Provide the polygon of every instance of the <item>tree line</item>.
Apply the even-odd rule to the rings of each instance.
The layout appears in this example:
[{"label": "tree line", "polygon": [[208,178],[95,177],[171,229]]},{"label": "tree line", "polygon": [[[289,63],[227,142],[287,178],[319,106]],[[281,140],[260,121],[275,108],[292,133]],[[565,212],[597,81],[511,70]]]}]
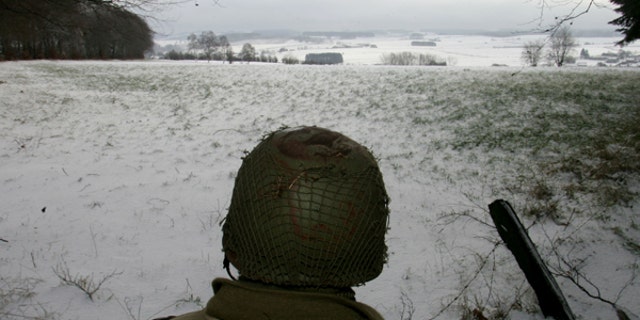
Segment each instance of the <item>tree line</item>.
[{"label": "tree line", "polygon": [[430,54],[421,54],[410,52],[401,52],[399,53],[391,53],[383,54],[381,58],[381,63],[384,65],[409,66],[415,65],[422,66],[446,66],[447,64],[446,60],[440,58],[434,55]]},{"label": "tree line", "polygon": [[110,0],[0,0],[0,60],[37,59],[138,59],[143,58],[146,51],[153,47],[153,32],[147,23],[143,18]]},{"label": "tree line", "polygon": [[221,61],[231,63],[237,61],[248,62],[258,62],[277,63],[278,60],[276,56],[263,51],[258,55],[254,46],[249,43],[244,44],[240,52],[236,54],[233,50],[227,37],[217,35],[212,31],[206,31],[198,35],[192,33],[187,37],[188,45],[188,52],[177,51],[174,49],[161,55],[162,58],[173,60],[194,60]]},{"label": "tree line", "polygon": [[[212,31],[206,31],[197,36],[194,32],[187,37],[188,52],[178,51],[174,48],[159,57],[172,60],[193,60],[222,61],[230,64],[236,61],[246,62],[279,63],[278,58],[272,53],[267,51],[263,51],[258,54],[255,47],[249,43],[244,44],[240,52],[236,54],[233,50],[226,36],[218,36]],[[285,64],[341,64],[344,62],[342,54],[332,52],[322,53],[307,54],[303,63],[297,58],[290,55],[283,57],[281,62]],[[287,51],[283,47],[280,52]]]}]

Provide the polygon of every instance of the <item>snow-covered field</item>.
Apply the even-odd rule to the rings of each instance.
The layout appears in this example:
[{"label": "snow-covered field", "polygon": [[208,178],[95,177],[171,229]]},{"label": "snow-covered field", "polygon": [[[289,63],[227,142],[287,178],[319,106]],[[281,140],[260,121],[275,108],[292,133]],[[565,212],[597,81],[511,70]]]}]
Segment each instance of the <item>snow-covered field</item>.
[{"label": "snow-covered field", "polygon": [[[380,64],[382,55],[391,53],[410,52],[435,56],[444,61],[450,66],[469,67],[483,67],[495,65],[522,66],[521,56],[524,44],[535,40],[548,41],[548,34],[525,34],[501,37],[480,35],[451,35],[425,34],[424,39],[419,41],[432,41],[436,42],[436,47],[423,47],[411,46],[412,40],[408,34],[397,34],[353,39],[327,38],[318,43],[302,42],[290,39],[256,39],[236,42],[232,44],[234,52],[239,53],[245,43],[251,43],[256,49],[257,53],[266,52],[277,56],[280,62],[284,57],[294,57],[303,62],[306,54],[313,53],[334,52],[343,54],[344,64],[355,65],[371,65]],[[621,48],[615,45],[620,37],[576,37],[577,47],[571,55],[575,57],[579,57],[580,50],[585,49],[593,56],[597,56],[607,53],[617,53]],[[187,51],[186,37],[182,40],[155,39],[159,45],[175,45]],[[623,49],[640,55],[640,44],[633,43]],[[581,65],[592,66],[599,62],[594,60],[581,60]]]},{"label": "snow-covered field", "polygon": [[[640,235],[637,218],[638,171],[627,172],[618,179],[632,194],[619,203],[603,205],[590,181],[548,168],[566,163],[564,157],[582,148],[575,141],[598,140],[603,132],[613,135],[624,120],[638,114],[640,70],[603,68],[543,69],[501,68],[265,65],[151,61],[129,62],[63,62],[37,61],[0,63],[0,319],[151,319],[201,308],[211,295],[210,282],[214,277],[227,277],[222,268],[220,223],[227,212],[236,171],[246,150],[252,149],[264,134],[283,126],[316,125],[339,131],[370,148],[379,159],[391,200],[388,264],[379,278],[356,290],[358,300],[374,306],[387,319],[459,319],[474,309],[489,317],[507,313],[511,319],[542,319],[532,293],[505,245],[494,245],[499,238],[486,211],[488,203],[500,197],[509,200],[518,212],[539,212],[541,217],[523,217],[536,244],[555,271],[580,272],[580,284],[638,315]],[[589,297],[564,277],[557,278],[572,308],[581,319],[614,319],[612,306]],[[62,277],[96,290],[90,297],[78,288],[61,282]],[[623,152],[627,146],[618,143],[609,148]]]}]

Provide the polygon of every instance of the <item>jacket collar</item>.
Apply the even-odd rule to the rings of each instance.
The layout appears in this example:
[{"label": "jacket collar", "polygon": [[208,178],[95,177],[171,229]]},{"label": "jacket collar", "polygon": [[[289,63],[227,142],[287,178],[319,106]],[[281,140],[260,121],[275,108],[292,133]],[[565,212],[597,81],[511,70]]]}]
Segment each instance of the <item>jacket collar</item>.
[{"label": "jacket collar", "polygon": [[344,296],[344,289],[313,289],[291,290],[291,288],[283,288],[245,280],[232,281],[225,279],[215,279],[212,284],[215,295],[208,303],[206,309],[206,314],[211,317],[222,319],[311,319],[315,320],[326,319],[383,319],[372,307],[356,302],[353,298],[353,290],[349,289],[351,299]]}]

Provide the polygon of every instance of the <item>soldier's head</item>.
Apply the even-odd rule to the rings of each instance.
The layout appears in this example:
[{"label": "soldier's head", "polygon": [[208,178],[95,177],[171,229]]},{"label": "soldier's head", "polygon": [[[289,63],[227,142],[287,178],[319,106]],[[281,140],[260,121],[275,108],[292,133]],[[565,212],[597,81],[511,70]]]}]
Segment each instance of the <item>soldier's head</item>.
[{"label": "soldier's head", "polygon": [[244,277],[261,282],[285,286],[312,287],[347,287],[359,285],[378,276],[386,260],[385,236],[388,225],[388,198],[381,173],[375,159],[367,149],[342,134],[318,127],[301,127],[276,131],[265,137],[244,159],[236,178],[230,208],[223,227],[223,248],[226,257]]}]

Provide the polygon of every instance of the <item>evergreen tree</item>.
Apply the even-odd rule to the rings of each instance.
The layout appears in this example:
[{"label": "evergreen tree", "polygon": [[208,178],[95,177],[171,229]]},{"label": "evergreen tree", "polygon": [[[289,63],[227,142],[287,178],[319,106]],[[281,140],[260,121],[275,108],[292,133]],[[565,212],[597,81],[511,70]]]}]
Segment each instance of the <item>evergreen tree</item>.
[{"label": "evergreen tree", "polygon": [[624,34],[624,38],[617,43],[620,45],[626,45],[640,38],[640,0],[609,0],[613,3],[620,6],[614,10],[623,15],[609,23],[621,27],[616,30]]}]

